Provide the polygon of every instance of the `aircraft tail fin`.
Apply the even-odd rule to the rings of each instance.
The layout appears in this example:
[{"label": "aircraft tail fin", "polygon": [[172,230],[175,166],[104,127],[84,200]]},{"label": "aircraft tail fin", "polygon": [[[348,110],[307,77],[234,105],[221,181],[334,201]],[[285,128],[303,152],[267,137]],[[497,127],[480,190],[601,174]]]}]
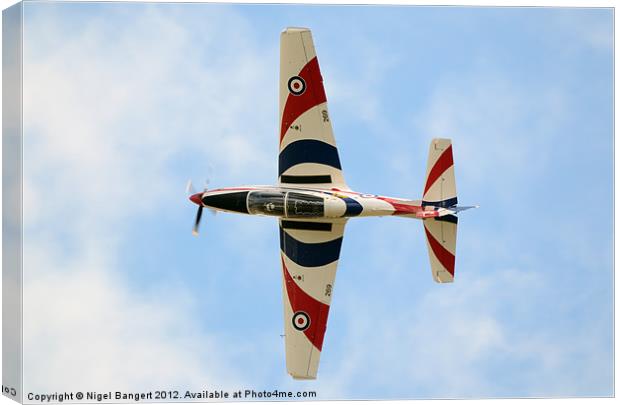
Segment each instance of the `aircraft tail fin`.
[{"label": "aircraft tail fin", "polygon": [[425,184],[422,202],[422,206],[431,206],[447,208],[457,205],[457,197],[451,139],[434,138],[431,142],[429,150]]}]

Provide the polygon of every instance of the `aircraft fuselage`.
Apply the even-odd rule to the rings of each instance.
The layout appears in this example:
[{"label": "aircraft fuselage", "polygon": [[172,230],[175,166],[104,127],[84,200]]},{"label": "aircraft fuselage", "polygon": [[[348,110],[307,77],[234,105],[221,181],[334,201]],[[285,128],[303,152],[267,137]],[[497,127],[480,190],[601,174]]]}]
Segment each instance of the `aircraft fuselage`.
[{"label": "aircraft fuselage", "polygon": [[191,201],[201,206],[215,210],[253,215],[273,216],[285,218],[310,220],[344,218],[370,216],[383,216],[396,215],[412,217],[420,219],[445,215],[451,212],[443,208],[428,205],[424,206],[420,200],[410,200],[359,193],[350,190],[298,188],[271,186],[244,186],[238,187],[216,189],[194,194],[190,197]]}]

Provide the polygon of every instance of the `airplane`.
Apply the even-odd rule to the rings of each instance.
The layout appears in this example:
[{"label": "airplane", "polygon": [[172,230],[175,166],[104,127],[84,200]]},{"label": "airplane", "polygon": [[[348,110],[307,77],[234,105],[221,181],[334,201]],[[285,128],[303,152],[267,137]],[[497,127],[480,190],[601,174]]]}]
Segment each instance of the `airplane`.
[{"label": "airplane", "polygon": [[247,186],[213,189],[191,194],[190,200],[199,206],[192,232],[197,235],[203,209],[236,213],[277,217],[279,222],[280,252],[282,269],[286,362],[287,372],[295,379],[316,379],[321,355],[345,226],[350,218],[392,215],[423,220],[433,280],[439,283],[450,283],[454,281],[456,240],[458,213],[471,207],[458,206],[451,139],[434,138],[430,145],[422,200],[395,198],[356,192],[350,189],[345,181],[328,111],[325,91],[311,32],[308,28],[287,28],[281,33],[279,93],[279,141],[278,184],[274,186]]}]

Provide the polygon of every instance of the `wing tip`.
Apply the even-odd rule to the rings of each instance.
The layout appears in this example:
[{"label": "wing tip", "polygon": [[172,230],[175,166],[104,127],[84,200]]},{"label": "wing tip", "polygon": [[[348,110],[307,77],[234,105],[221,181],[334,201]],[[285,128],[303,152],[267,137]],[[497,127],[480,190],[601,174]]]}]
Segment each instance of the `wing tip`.
[{"label": "wing tip", "polygon": [[437,275],[437,274],[433,276],[435,282],[439,284],[449,284],[454,283],[454,277],[450,275]]},{"label": "wing tip", "polygon": [[307,375],[297,375],[290,373],[289,373],[293,379],[298,380],[316,380],[316,374],[315,376]]},{"label": "wing tip", "polygon": [[295,34],[303,32],[310,32],[310,29],[305,27],[287,27],[281,31],[282,35],[287,34]]}]

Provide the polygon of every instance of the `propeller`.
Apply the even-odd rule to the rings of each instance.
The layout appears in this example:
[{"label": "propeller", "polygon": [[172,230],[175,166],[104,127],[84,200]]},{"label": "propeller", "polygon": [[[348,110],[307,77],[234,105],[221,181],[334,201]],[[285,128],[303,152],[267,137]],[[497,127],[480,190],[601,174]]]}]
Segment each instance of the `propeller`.
[{"label": "propeller", "polygon": [[201,204],[198,208],[198,209],[192,233],[194,236],[198,236],[199,232],[199,228],[201,217],[202,217],[203,207]]},{"label": "propeller", "polygon": [[[203,210],[203,205],[201,199],[201,193],[197,193],[192,183],[191,178],[186,185],[186,193],[192,202],[198,205],[198,208],[192,232],[193,236],[198,236],[199,232],[199,228]],[[207,191],[207,186],[206,184],[203,193]]]},{"label": "propeller", "polygon": [[[198,209],[192,231],[193,236],[198,236],[200,223],[202,216],[204,206],[201,199],[203,193],[207,191],[210,180],[207,177],[203,191],[199,193],[197,193],[193,186],[192,182],[193,181],[189,180],[186,186],[186,193],[191,201],[198,205]],[[207,207],[212,214],[216,214],[216,211],[208,207]],[[211,172],[212,168],[210,166],[209,171]]]},{"label": "propeller", "polygon": [[192,183],[191,179],[189,179],[187,184],[186,187],[186,194],[189,196],[195,194],[195,190]]}]

